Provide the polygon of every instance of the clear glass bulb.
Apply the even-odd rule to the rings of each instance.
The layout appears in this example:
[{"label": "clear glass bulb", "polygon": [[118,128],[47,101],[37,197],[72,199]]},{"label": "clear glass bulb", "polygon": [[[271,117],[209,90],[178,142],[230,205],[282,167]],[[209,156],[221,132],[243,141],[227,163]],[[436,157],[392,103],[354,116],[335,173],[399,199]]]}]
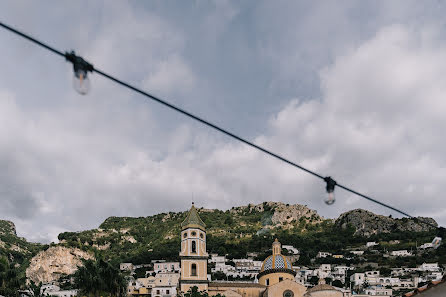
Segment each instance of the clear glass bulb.
[{"label": "clear glass bulb", "polygon": [[334,191],[329,191],[331,192],[327,192],[327,195],[325,199],[324,198],[324,202],[328,205],[331,205],[335,203],[335,195]]},{"label": "clear glass bulb", "polygon": [[90,81],[87,74],[87,71],[79,69],[74,73],[73,80],[73,86],[76,91],[81,95],[85,95],[89,92],[90,88]]}]

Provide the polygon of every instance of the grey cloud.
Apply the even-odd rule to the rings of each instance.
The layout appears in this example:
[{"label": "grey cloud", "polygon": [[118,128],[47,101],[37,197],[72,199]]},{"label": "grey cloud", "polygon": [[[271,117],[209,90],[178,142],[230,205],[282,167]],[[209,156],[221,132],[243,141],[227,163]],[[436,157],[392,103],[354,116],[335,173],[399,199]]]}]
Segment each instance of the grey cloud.
[{"label": "grey cloud", "polygon": [[[440,30],[443,20],[436,3],[410,6],[405,2],[393,2],[385,5],[372,2],[345,2],[326,8],[330,3],[288,2],[272,6],[271,2],[198,2],[192,5],[151,2],[141,4],[90,2],[64,4],[15,2],[0,4],[0,11],[8,11],[6,21],[62,49],[77,49],[98,67],[135,83],[282,154],[295,161],[323,173],[334,175],[338,180],[417,215],[432,215],[443,223],[445,210],[441,208],[441,185],[445,179],[442,134],[443,119],[444,35]],[[0,95],[0,161],[7,169],[0,174],[4,207],[0,208],[0,217],[17,222],[19,234],[33,240],[54,240],[59,232],[93,228],[110,215],[150,215],[161,211],[184,210],[193,199],[202,206],[223,208],[268,200],[307,204],[330,218],[350,208],[363,207],[383,214],[388,211],[337,190],[338,201],[331,209],[323,204],[324,186],[322,182],[269,158],[121,88],[96,75],[92,75],[92,93],[82,98],[71,89],[71,68],[64,62],[5,32],[0,33],[0,59]]]}]

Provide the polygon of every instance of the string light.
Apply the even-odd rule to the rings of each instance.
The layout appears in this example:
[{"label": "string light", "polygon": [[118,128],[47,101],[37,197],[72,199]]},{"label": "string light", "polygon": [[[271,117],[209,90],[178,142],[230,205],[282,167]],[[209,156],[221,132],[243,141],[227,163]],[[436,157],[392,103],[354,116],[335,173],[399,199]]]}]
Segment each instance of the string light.
[{"label": "string light", "polygon": [[325,177],[324,180],[326,183],[326,189],[327,195],[324,201],[327,205],[331,205],[335,203],[335,194],[334,192],[336,184],[337,184],[335,180],[334,180],[329,176],[330,177]]},{"label": "string light", "polygon": [[326,204],[331,205],[335,202],[335,197],[334,190],[336,186],[349,192],[394,211],[402,215],[413,219],[416,221],[437,229],[443,235],[445,231],[444,227],[439,227],[433,224],[415,217],[394,207],[370,197],[338,183],[330,177],[325,177],[315,172],[285,158],[281,156],[220,127],[206,120],[191,113],[168,102],[150,94],[121,80],[110,75],[96,68],[91,64],[85,61],[82,57],[75,55],[74,51],[64,53],[40,41],[1,22],[0,26],[60,56],[65,57],[65,59],[73,64],[74,76],[75,83],[74,84],[76,91],[83,95],[87,94],[90,88],[89,80],[88,76],[89,72],[94,72],[107,78],[114,82],[134,91],[197,121],[222,133],[237,140],[262,152],[281,161],[325,181],[326,185],[327,196],[324,200]]},{"label": "string light", "polygon": [[88,75],[88,73],[93,71],[94,69],[92,65],[84,60],[82,57],[76,55],[74,51],[69,52],[65,53],[65,57],[67,61],[70,61],[73,65],[73,69],[74,73],[73,78],[73,87],[78,93],[82,95],[86,95],[90,90],[90,81]]}]

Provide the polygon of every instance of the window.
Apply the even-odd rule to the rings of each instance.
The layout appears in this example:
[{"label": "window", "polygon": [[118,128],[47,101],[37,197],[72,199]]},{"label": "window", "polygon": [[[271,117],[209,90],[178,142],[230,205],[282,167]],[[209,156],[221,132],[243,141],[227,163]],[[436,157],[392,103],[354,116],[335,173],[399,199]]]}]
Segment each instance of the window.
[{"label": "window", "polygon": [[156,293],[159,294],[160,294],[160,290],[157,290]]},{"label": "window", "polygon": [[203,238],[204,238],[204,234],[202,233],[200,233],[200,237]]},{"label": "window", "polygon": [[293,297],[294,295],[294,294],[291,290],[287,290],[283,293],[283,297]]},{"label": "window", "polygon": [[196,232],[194,230],[191,234],[191,236],[196,236]]},{"label": "window", "polygon": [[166,294],[170,294],[170,290],[166,290]]},{"label": "window", "polygon": [[197,253],[196,245],[196,241],[192,241],[191,248],[191,253]]},{"label": "window", "polygon": [[268,278],[267,280],[266,278],[266,285],[269,286],[269,282],[270,283]]},{"label": "window", "polygon": [[197,266],[195,263],[191,265],[191,276],[197,276]]},{"label": "window", "polygon": [[283,281],[283,277],[279,277],[279,282]]},{"label": "window", "polygon": [[185,238],[187,237],[187,233],[186,231],[183,235],[184,239]]}]

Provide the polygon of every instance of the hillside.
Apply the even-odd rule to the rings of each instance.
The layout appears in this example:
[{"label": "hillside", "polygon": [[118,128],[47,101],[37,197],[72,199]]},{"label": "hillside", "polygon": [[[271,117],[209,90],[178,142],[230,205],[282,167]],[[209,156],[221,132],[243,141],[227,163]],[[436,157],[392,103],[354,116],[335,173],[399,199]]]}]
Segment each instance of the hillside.
[{"label": "hillside", "polygon": [[36,243],[32,243],[28,242],[25,238],[18,237],[16,233],[16,229],[14,223],[9,221],[0,220],[0,256],[4,257],[15,264],[18,268],[20,273],[24,276],[25,270],[29,263],[30,259],[38,253],[43,247],[43,245]]},{"label": "hillside", "polygon": [[[147,217],[134,218],[128,217],[111,217],[107,219],[96,229],[80,232],[68,232],[58,235],[61,244],[72,247],[92,247],[102,251],[106,257],[111,259],[115,258],[132,260],[138,262],[139,257],[146,259],[150,252],[150,258],[163,257],[176,259],[178,255],[180,224],[184,220],[186,212],[175,213],[169,212]],[[199,209],[200,215],[207,226],[208,246],[213,253],[214,246],[220,248],[225,246],[230,249],[239,250],[238,254],[242,255],[244,249],[234,248],[241,242],[250,242],[252,238],[257,238],[273,234],[278,230],[294,230],[298,233],[311,229],[325,221],[317,212],[302,205],[288,205],[276,202],[266,202],[261,204],[238,207],[225,211],[214,209]]]},{"label": "hillside", "polygon": [[[250,251],[258,254],[257,258],[263,260],[270,252],[271,243],[276,237],[284,244],[292,245],[302,251],[298,264],[311,265],[310,259],[314,258],[319,251],[326,251],[334,253],[348,254],[348,249],[361,249],[367,241],[376,241],[380,243],[380,248],[388,250],[405,249],[416,249],[416,243],[430,242],[437,233],[411,219],[398,219],[374,214],[364,210],[353,210],[343,214],[337,220],[325,219],[304,205],[290,205],[277,202],[265,202],[261,204],[237,207],[224,211],[216,209],[198,209],[200,216],[207,226],[207,248],[210,253],[226,254],[230,258],[243,258]],[[155,259],[178,260],[180,241],[180,225],[186,216],[186,212],[169,212],[146,217],[109,217],[96,229],[78,232],[67,232],[59,234],[60,244],[50,246],[30,243],[16,236],[14,223],[0,220],[0,253],[17,264],[22,273],[28,267],[27,275],[36,280],[47,280],[66,274],[76,268],[80,259],[96,255],[104,258],[115,264],[122,262],[131,262],[135,264],[148,263]],[[442,247],[434,253],[412,260],[416,262],[428,260],[446,263],[446,257],[442,256],[445,251]],[[376,257],[372,253],[360,261],[373,261],[386,266],[389,260]],[[435,224],[434,219],[422,218]],[[45,269],[51,266],[55,269]]]},{"label": "hillside", "polygon": [[[394,219],[361,210],[354,210],[340,216],[336,221],[322,218],[317,212],[303,205],[289,205],[277,202],[265,202],[261,204],[238,207],[225,211],[214,209],[199,209],[200,216],[207,225],[208,250],[212,253],[227,254],[231,257],[244,257],[247,252],[260,252],[259,258],[266,254],[274,237],[278,237],[284,243],[291,244],[305,252],[310,257],[314,257],[318,250],[339,252],[347,247],[359,246],[365,243],[371,235],[376,240],[392,237],[416,244],[414,239],[431,241],[433,233],[424,225],[420,225],[409,219]],[[96,229],[80,232],[67,232],[59,235],[60,244],[70,247],[98,250],[108,259],[116,261],[127,261],[135,263],[141,263],[160,258],[178,260],[178,254],[180,225],[187,212],[169,212],[147,217],[134,218],[128,217],[109,217]]]}]

